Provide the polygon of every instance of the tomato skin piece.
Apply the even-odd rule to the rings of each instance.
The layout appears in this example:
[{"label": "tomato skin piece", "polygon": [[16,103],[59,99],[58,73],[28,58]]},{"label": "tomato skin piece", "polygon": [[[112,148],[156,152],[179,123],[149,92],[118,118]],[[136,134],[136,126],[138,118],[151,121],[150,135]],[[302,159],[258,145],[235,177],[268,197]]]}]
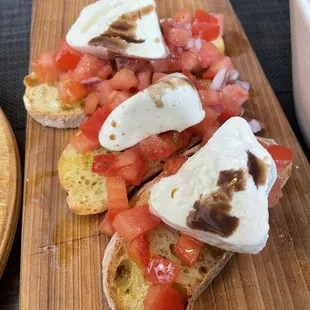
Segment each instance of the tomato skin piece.
[{"label": "tomato skin piece", "polygon": [[201,34],[201,37],[202,39],[207,41],[208,42],[215,40],[219,37],[220,33],[220,26],[216,24],[209,23],[205,25],[204,29]]},{"label": "tomato skin piece", "polygon": [[101,176],[110,177],[116,176],[117,170],[115,167],[116,157],[115,155],[111,154],[105,154],[101,155],[97,155],[94,157],[91,171],[94,173],[101,175]]},{"label": "tomato skin piece", "polygon": [[82,54],[79,52],[70,47],[70,46],[66,41],[64,38],[61,42],[61,45],[55,56],[55,60],[57,64],[59,69],[62,71],[74,70],[82,57]]},{"label": "tomato skin piece", "polygon": [[98,137],[99,133],[100,130],[107,117],[108,117],[111,112],[111,108],[109,106],[105,106],[97,109],[94,114],[93,114],[89,117],[83,121],[79,128],[84,135],[90,140],[97,142],[99,141]]},{"label": "tomato skin piece", "polygon": [[152,256],[147,267],[145,276],[147,280],[153,283],[164,284],[172,284],[176,278],[179,272],[179,267],[171,261],[162,257],[155,255],[153,256]]},{"label": "tomato skin piece", "polygon": [[167,172],[169,175],[173,175],[177,173],[178,171],[187,160],[186,156],[182,155],[183,154],[180,154],[168,159],[165,163],[163,167],[163,171]]},{"label": "tomato skin piece", "polygon": [[125,68],[124,67],[121,71],[117,72],[114,76],[110,81],[111,87],[117,90],[130,90],[128,89],[133,88],[137,87],[138,83],[138,81],[133,71],[129,69]]},{"label": "tomato skin piece", "polygon": [[279,174],[288,166],[292,163],[293,159],[293,153],[291,149],[286,147],[274,144],[268,147],[267,150],[270,154],[274,160],[276,165],[278,174]]},{"label": "tomato skin piece", "polygon": [[174,250],[175,252],[181,260],[189,266],[192,267],[195,263],[198,257],[202,247],[204,243],[184,234],[182,234],[178,241],[174,246]]},{"label": "tomato skin piece", "polygon": [[200,60],[200,64],[202,68],[207,68],[209,67],[218,60],[219,60],[221,56],[214,44],[210,42],[203,42],[202,47],[198,55],[198,56]]},{"label": "tomato skin piece", "polygon": [[41,82],[47,83],[52,82],[57,80],[57,77],[59,73],[59,69],[55,60],[55,59],[51,53],[48,52],[44,52],[38,56],[32,63],[32,66],[36,74]]},{"label": "tomato skin piece", "polygon": [[167,142],[158,135],[153,135],[143,140],[139,143],[139,147],[144,157],[149,160],[153,160],[165,158],[169,157],[175,150],[175,146]]},{"label": "tomato skin piece", "polygon": [[107,180],[107,206],[108,210],[107,217],[112,221],[115,217],[116,215],[125,210],[129,209],[129,207],[127,195],[127,189],[125,181],[121,178],[115,177],[108,177]]},{"label": "tomato skin piece", "polygon": [[85,154],[89,152],[99,148],[100,147],[99,142],[90,140],[84,135],[81,133],[77,134],[79,135],[75,135],[70,138],[70,143],[77,153],[81,154]]},{"label": "tomato skin piece", "polygon": [[191,24],[193,17],[189,9],[188,8],[184,8],[180,10],[175,14],[174,19],[177,22],[183,24]]},{"label": "tomato skin piece", "polygon": [[86,114],[93,114],[95,111],[99,103],[99,95],[95,92],[91,92],[86,98],[84,110]]},{"label": "tomato skin piece", "polygon": [[129,259],[136,263],[140,269],[144,270],[147,268],[150,258],[150,249],[148,236],[147,234],[143,234],[131,242],[128,248],[128,255]]},{"label": "tomato skin piece", "polygon": [[268,208],[272,208],[276,206],[279,202],[280,198],[284,197],[283,196],[283,194],[281,190],[280,179],[278,178],[274,184],[269,194],[268,199]]},{"label": "tomato skin piece", "polygon": [[113,236],[115,232],[115,230],[113,226],[112,227],[112,222],[110,220],[107,216],[108,215],[104,215],[101,219],[99,225],[99,231],[108,235],[109,236]]},{"label": "tomato skin piece", "polygon": [[182,299],[179,293],[173,288],[168,285],[160,284],[152,284],[147,293],[144,303],[145,310],[184,310],[184,306],[182,302]]},{"label": "tomato skin piece", "polygon": [[115,218],[113,222],[113,226],[121,237],[128,241],[131,241],[137,238],[141,235],[159,226],[161,222],[160,218],[159,218],[154,215],[150,213],[148,206],[143,206],[141,207],[135,207],[124,211],[118,214]]}]

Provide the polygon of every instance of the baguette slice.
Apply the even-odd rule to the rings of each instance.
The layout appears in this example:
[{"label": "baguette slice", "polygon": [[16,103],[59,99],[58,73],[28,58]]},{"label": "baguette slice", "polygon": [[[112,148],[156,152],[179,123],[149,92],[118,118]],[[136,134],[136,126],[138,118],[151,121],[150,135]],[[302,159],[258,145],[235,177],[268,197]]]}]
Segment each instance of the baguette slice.
[{"label": "baguette slice", "polygon": [[[174,285],[184,299],[188,310],[193,309],[195,301],[199,296],[203,292],[225,265],[233,254],[232,252],[222,250],[205,244],[202,249],[197,261],[193,267],[186,266],[175,254],[173,250],[173,246],[177,241],[179,237],[179,233],[163,224],[159,228],[151,232],[149,236],[151,253],[165,257],[176,263],[180,266],[180,272]],[[103,289],[109,305],[112,310],[144,310],[143,302],[146,296],[150,283],[144,279],[143,273],[128,257],[127,251],[129,243],[123,239],[116,233],[112,238],[106,249],[103,261]],[[157,181],[159,176],[139,190],[130,202],[130,207],[141,206],[148,204],[150,191],[153,184]],[[280,177],[282,181],[281,186],[283,187],[290,176],[291,171],[291,167],[282,172]],[[263,142],[269,144],[275,143],[272,139],[258,138]],[[198,150],[198,148],[187,151],[187,155],[190,155]]]},{"label": "baguette slice", "polygon": [[63,129],[70,128],[75,128],[79,126],[86,116],[84,112],[83,105],[82,103],[78,103],[73,106],[62,104],[59,97],[57,87],[51,84],[41,83],[35,73],[32,73],[24,78],[24,83],[26,90],[23,98],[26,110],[35,120],[44,126]]},{"label": "baguette slice", "polygon": [[[62,187],[68,193],[67,202],[70,209],[75,213],[79,215],[85,215],[103,213],[107,208],[107,201],[106,178],[97,174],[91,172],[92,163],[95,155],[112,154],[117,154],[117,152],[112,152],[102,148],[82,155],[77,153],[71,145],[69,144],[63,152],[59,160],[58,166],[59,180]],[[146,161],[147,167],[146,174],[143,180],[145,182],[161,171],[163,166],[164,160],[157,160],[155,161]],[[199,142],[199,138],[194,136],[191,140],[186,148],[187,149],[192,147]],[[128,192],[131,192],[135,187],[131,187]],[[186,151],[184,149],[177,152],[179,153]]]}]

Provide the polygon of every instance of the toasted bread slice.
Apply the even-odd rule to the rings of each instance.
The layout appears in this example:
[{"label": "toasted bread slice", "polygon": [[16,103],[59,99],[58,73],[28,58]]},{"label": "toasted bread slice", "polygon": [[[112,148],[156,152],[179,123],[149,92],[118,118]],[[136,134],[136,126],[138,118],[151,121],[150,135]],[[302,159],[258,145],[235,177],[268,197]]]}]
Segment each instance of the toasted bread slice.
[{"label": "toasted bread slice", "polygon": [[[173,246],[177,241],[179,237],[179,233],[169,228],[164,224],[157,229],[152,231],[149,235],[151,253],[165,257],[176,263],[180,266],[180,272],[173,287],[180,292],[188,310],[194,308],[194,302],[198,297],[222,269],[234,253],[226,251],[212,247],[208,245],[204,245],[197,261],[193,267],[186,266],[175,254],[173,250]],[[129,259],[127,251],[129,243],[123,239],[116,233],[111,240],[106,249],[103,261],[103,289],[111,309],[120,310],[144,310],[143,302],[145,298],[149,287],[151,283],[145,280],[143,274],[136,264]],[[133,198],[130,202],[130,207],[148,205],[151,186],[159,179],[156,178],[144,186]],[[291,168],[280,173],[283,187],[290,175]],[[272,140],[260,138],[264,143],[274,143]],[[190,154],[198,150],[196,149],[187,153]]]},{"label": "toasted bread slice", "polygon": [[[117,154],[117,152],[112,152],[102,148],[82,155],[77,153],[71,145],[69,144],[63,152],[60,158],[58,166],[59,178],[61,186],[68,192],[67,202],[69,207],[74,213],[81,215],[97,214],[104,212],[107,208],[106,178],[97,174],[91,172],[92,163],[95,155],[104,154]],[[155,161],[147,161],[147,167],[144,181],[149,179],[161,171],[164,161],[165,160],[159,160]],[[201,140],[197,137],[193,137],[190,142],[187,148],[191,148]],[[181,152],[185,151],[185,149],[178,151]],[[129,188],[129,192],[134,188]]]},{"label": "toasted bread slice", "polygon": [[58,92],[57,87],[52,84],[41,83],[35,73],[32,73],[24,78],[24,85],[27,87],[23,98],[26,109],[31,116],[38,122],[44,126],[64,129],[69,128],[77,128],[86,117],[83,107],[83,103],[77,103],[71,106],[61,103]]}]

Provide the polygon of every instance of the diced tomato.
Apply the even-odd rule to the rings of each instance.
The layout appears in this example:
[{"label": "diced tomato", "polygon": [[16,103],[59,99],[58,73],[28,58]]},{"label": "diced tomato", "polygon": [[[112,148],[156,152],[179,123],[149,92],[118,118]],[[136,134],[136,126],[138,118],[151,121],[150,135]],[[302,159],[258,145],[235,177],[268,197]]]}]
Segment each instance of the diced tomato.
[{"label": "diced tomato", "polygon": [[224,14],[220,13],[211,13],[212,16],[216,18],[217,18],[218,22],[218,23],[220,26],[220,35],[223,36],[224,32]]},{"label": "diced tomato", "polygon": [[153,75],[152,80],[152,84],[156,82],[162,78],[167,75],[167,74],[159,72],[155,72]]},{"label": "diced tomato", "polygon": [[111,177],[116,176],[118,169],[115,168],[116,156],[112,154],[105,154],[101,155],[97,155],[94,157],[91,171],[94,173],[107,177]]},{"label": "diced tomato", "polygon": [[124,67],[121,71],[117,72],[114,76],[110,81],[112,88],[119,90],[129,90],[130,88],[137,87],[138,83],[138,81],[133,71],[129,69],[125,68]]},{"label": "diced tomato", "polygon": [[178,241],[174,246],[174,250],[175,252],[181,260],[191,267],[194,265],[198,257],[200,252],[203,245],[203,242],[197,240],[187,235],[183,234],[182,234]]},{"label": "diced tomato", "polygon": [[175,151],[180,150],[184,145],[183,137],[182,137],[181,133],[180,133],[176,131],[170,131],[160,134],[160,138],[164,140],[166,142],[171,145],[173,145]]},{"label": "diced tomato", "polygon": [[154,72],[168,72],[169,70],[169,58],[164,58],[166,59],[159,59],[151,60],[150,63],[152,65]]},{"label": "diced tomato", "polygon": [[64,103],[72,104],[82,99],[86,96],[86,91],[85,87],[77,82],[73,79],[73,75],[70,72],[61,74],[60,79],[58,85],[58,90],[61,101],[66,102]]},{"label": "diced tomato", "polygon": [[200,64],[200,62],[199,58],[194,55],[190,52],[183,52],[181,56],[181,60],[182,68],[185,70],[191,71],[198,68]]},{"label": "diced tomato", "polygon": [[139,185],[144,177],[146,169],[146,165],[145,160],[136,148],[131,148],[126,150],[120,154],[116,158],[115,167],[118,171],[117,176],[121,177],[127,182],[131,185]]},{"label": "diced tomato", "polygon": [[181,53],[175,48],[171,48],[170,46],[170,54],[168,58],[168,63],[169,61],[168,67],[168,71],[171,72],[181,71],[182,70],[181,59]]},{"label": "diced tomato", "polygon": [[211,66],[207,71],[203,73],[203,78],[206,79],[213,80],[216,75],[221,69],[225,67],[228,69],[229,73],[233,72],[234,68],[234,66],[230,58],[230,57],[225,56],[221,56],[221,58],[217,61],[211,65]]},{"label": "diced tomato", "polygon": [[146,269],[148,265],[150,258],[150,249],[148,236],[147,234],[143,234],[131,242],[128,248],[128,257],[134,262],[142,269]]},{"label": "diced tomato", "polygon": [[40,55],[32,62],[32,66],[36,74],[40,80],[42,82],[49,83],[57,80],[58,72],[59,74],[59,69],[55,59],[52,54],[48,52],[45,52]]},{"label": "diced tomato", "polygon": [[83,55],[79,52],[70,47],[68,43],[64,39],[61,41],[61,45],[55,56],[55,59],[59,69],[62,71],[74,70],[79,62],[82,56]]},{"label": "diced tomato", "polygon": [[139,72],[137,76],[138,81],[137,90],[140,91],[141,91],[148,87],[151,83],[152,71],[146,71],[142,72]]},{"label": "diced tomato", "polygon": [[201,34],[201,38],[209,42],[215,40],[219,37],[220,33],[220,26],[215,24],[214,24],[209,23],[204,26],[204,29]]},{"label": "diced tomato", "polygon": [[110,101],[109,105],[111,108],[113,110],[122,103],[128,99],[132,96],[132,94],[126,91],[117,91],[114,96],[114,97],[112,101]]},{"label": "diced tomato", "polygon": [[269,194],[268,199],[268,207],[271,208],[275,206],[279,203],[280,198],[284,197],[283,196],[283,194],[281,190],[280,182],[279,177],[274,184]]},{"label": "diced tomato", "polygon": [[139,147],[144,157],[149,160],[153,160],[165,158],[169,157],[175,150],[175,146],[167,142],[158,135],[153,135],[148,138],[143,140],[139,143]]},{"label": "diced tomato", "polygon": [[225,122],[232,117],[233,117],[233,115],[229,113],[223,112],[218,118],[219,121]]},{"label": "diced tomato", "polygon": [[97,143],[98,139],[99,132],[104,122],[111,112],[111,108],[109,106],[105,106],[97,109],[94,114],[93,114],[89,117],[83,121],[79,128],[86,137],[91,140]]},{"label": "diced tomato", "polygon": [[121,178],[115,177],[108,177],[107,180],[107,205],[108,211],[107,216],[110,220],[114,219],[116,215],[125,210],[129,209],[127,194],[127,190],[125,181]]},{"label": "diced tomato", "polygon": [[91,78],[97,77],[101,79],[101,80],[105,80],[112,71],[112,70],[111,66],[107,65],[107,67],[104,62],[89,54],[84,54],[74,70],[74,80],[80,83],[80,82],[89,80]]},{"label": "diced tomato", "polygon": [[184,70],[183,68],[182,72],[187,78],[191,80],[194,85],[196,85],[197,81],[197,79],[195,75],[191,74],[192,73],[187,70]]},{"label": "diced tomato", "polygon": [[124,211],[118,214],[115,218],[113,222],[113,226],[121,237],[128,241],[131,241],[137,238],[143,234],[155,228],[161,223],[161,219],[150,213],[148,206],[142,207],[135,207]]},{"label": "diced tomato", "polygon": [[107,216],[108,215],[104,215],[101,219],[99,225],[99,231],[100,231],[110,236],[113,236],[115,232],[115,230],[113,226],[112,227],[112,222],[110,220]]},{"label": "diced tomato", "polygon": [[240,116],[243,110],[242,105],[248,100],[249,96],[249,92],[237,84],[232,84],[234,85],[227,85],[223,88],[221,92],[223,96],[222,97],[222,103],[224,107],[224,112],[230,114],[234,116]]},{"label": "diced tomato", "polygon": [[95,111],[99,103],[99,95],[95,92],[91,92],[86,98],[84,110],[86,114],[93,114]]},{"label": "diced tomato", "polygon": [[218,118],[220,114],[213,109],[209,107],[203,107],[206,113],[204,120],[198,124],[194,126],[193,127],[196,133],[202,136],[207,132],[208,128],[213,126]]},{"label": "diced tomato", "polygon": [[173,175],[177,173],[178,171],[186,161],[187,159],[184,155],[180,154],[177,155],[171,158],[166,161],[163,167],[163,171],[167,172],[169,175]]},{"label": "diced tomato", "polygon": [[184,8],[180,10],[176,13],[175,18],[173,19],[182,24],[189,24],[191,23],[193,18],[191,13],[189,9],[188,8]]},{"label": "diced tomato", "polygon": [[205,90],[199,90],[199,95],[203,106],[205,107],[217,105],[221,103],[221,100],[222,96],[221,92],[214,90],[207,89]]},{"label": "diced tomato", "polygon": [[288,166],[292,163],[293,159],[293,154],[292,150],[286,147],[280,146],[281,145],[271,144],[267,149],[267,150],[271,155],[275,162],[277,169],[278,174],[279,174]]},{"label": "diced tomato", "polygon": [[207,68],[209,67],[218,60],[219,60],[221,56],[218,51],[214,44],[210,42],[203,42],[202,45],[202,47],[199,53],[200,64],[202,68]]},{"label": "diced tomato", "polygon": [[152,283],[167,284],[173,283],[177,276],[179,271],[179,267],[174,263],[168,259],[155,255],[153,256],[152,256],[147,267],[146,274],[146,279],[152,282]]},{"label": "diced tomato", "polygon": [[115,60],[117,71],[121,71],[124,67],[125,68],[132,70],[133,72],[137,72],[140,69],[144,67],[147,63],[147,61],[142,59],[134,59],[122,58],[116,57]]},{"label": "diced tomato", "polygon": [[76,152],[80,154],[84,154],[94,150],[100,147],[99,142],[90,140],[84,135],[81,133],[78,134],[71,137],[70,142],[71,146],[75,149]]},{"label": "diced tomato", "polygon": [[164,29],[164,36],[168,44],[170,44],[174,46],[175,47],[179,47],[186,46],[188,43],[192,35],[190,30],[182,27],[175,27],[169,26],[165,28]]},{"label": "diced tomato", "polygon": [[203,146],[207,143],[217,130],[218,130],[219,126],[215,126],[215,125],[211,127],[209,127],[207,128],[206,132],[204,132],[203,138],[201,144],[199,145]]},{"label": "diced tomato", "polygon": [[100,104],[102,106],[112,101],[115,97],[117,93],[117,91],[113,89],[110,83],[110,80],[105,80],[96,85],[95,89],[99,96]]},{"label": "diced tomato", "polygon": [[145,310],[184,310],[184,306],[182,303],[182,299],[179,293],[173,288],[168,285],[160,284],[153,284],[149,289],[144,302],[144,306]]},{"label": "diced tomato", "polygon": [[209,23],[218,24],[218,19],[210,14],[200,9],[197,9],[195,13],[195,19],[199,22],[204,22]]}]

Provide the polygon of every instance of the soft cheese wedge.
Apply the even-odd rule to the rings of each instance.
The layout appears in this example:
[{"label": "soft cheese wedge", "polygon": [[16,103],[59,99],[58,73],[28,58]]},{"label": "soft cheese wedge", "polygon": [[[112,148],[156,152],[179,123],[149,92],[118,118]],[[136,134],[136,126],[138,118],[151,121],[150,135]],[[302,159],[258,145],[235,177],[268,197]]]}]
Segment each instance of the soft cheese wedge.
[{"label": "soft cheese wedge", "polygon": [[269,229],[268,218],[268,195],[277,177],[276,166],[271,156],[257,140],[247,122],[238,116],[227,121],[214,135],[205,146],[185,163],[176,175],[164,178],[154,185],[151,191],[150,202],[151,211],[162,219],[167,224],[182,232],[192,236],[208,244],[227,250],[243,253],[257,253],[263,249],[267,242]]},{"label": "soft cheese wedge", "polygon": [[142,140],[152,135],[171,130],[175,130],[180,132],[191,126],[198,124],[204,119],[205,115],[198,92],[190,80],[185,75],[178,73],[174,73],[166,76],[154,84],[130,98],[113,110],[106,120],[101,129],[99,135],[99,141],[101,145],[107,149],[114,151],[121,151],[133,146]]},{"label": "soft cheese wedge", "polygon": [[116,54],[120,54],[131,57],[140,58],[149,58],[156,59],[165,58],[169,55],[169,51],[165,44],[161,31],[156,10],[156,5],[154,0],[100,0],[84,8],[79,17],[68,33],[66,38],[68,43],[75,49],[83,53],[88,53],[101,58],[109,58],[109,53]]}]

